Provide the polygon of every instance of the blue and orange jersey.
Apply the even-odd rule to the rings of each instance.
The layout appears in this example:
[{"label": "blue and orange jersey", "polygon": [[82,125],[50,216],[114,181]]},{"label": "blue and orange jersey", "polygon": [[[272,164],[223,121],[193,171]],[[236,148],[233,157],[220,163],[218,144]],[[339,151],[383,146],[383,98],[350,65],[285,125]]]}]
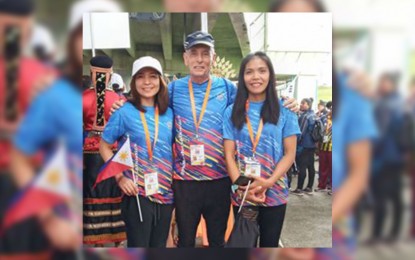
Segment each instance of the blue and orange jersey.
[{"label": "blue and orange jersey", "polygon": [[[149,158],[145,137],[145,133],[139,110],[128,101],[126,104],[112,115],[105,128],[102,137],[105,142],[112,144],[116,142],[123,143],[126,136],[129,135],[131,143],[131,148],[133,160],[137,166],[134,179],[131,171],[125,172],[124,175],[133,180],[135,179],[139,190],[139,195],[146,196],[144,186],[144,175],[152,172],[157,171],[158,175],[159,187],[160,193],[147,197],[150,201],[161,204],[173,204],[173,192],[171,187],[172,179],[172,166],[173,158],[172,153],[173,131],[173,114],[170,108],[162,115],[159,118],[159,130],[157,141],[153,151],[153,161],[151,162]],[[151,143],[154,144],[155,115],[155,111],[154,107],[145,107],[145,117],[149,130]]]},{"label": "blue and orange jersey", "polygon": [[[261,177],[268,178],[272,175],[275,168],[278,163],[282,158],[284,153],[283,139],[291,136],[300,134],[297,115],[282,106],[280,101],[280,114],[278,124],[265,123],[256,150],[256,158],[261,165]],[[252,144],[246,122],[240,131],[232,123],[231,118],[233,105],[225,111],[224,128],[224,139],[235,141],[236,149],[236,161],[241,170],[245,158],[253,156],[252,151]],[[260,204],[256,204],[249,202],[244,203],[247,206],[251,205],[262,206],[279,206],[287,203],[288,193],[288,181],[285,173],[272,187],[267,190],[266,195],[266,201]],[[248,116],[252,125],[253,132],[256,133],[259,125],[261,110],[264,102],[249,102]],[[236,206],[240,204],[240,199],[236,194],[232,194],[232,204]]]},{"label": "blue and orange jersey", "polygon": [[[223,143],[223,124],[224,112],[229,105],[233,104],[236,93],[236,88],[234,84],[226,79],[211,76],[211,88],[205,112],[200,125],[198,133],[200,143],[204,144],[205,160],[205,166],[192,166],[190,162],[190,144],[194,141],[196,133],[196,129],[192,112],[188,82],[189,82],[189,76],[169,83],[170,106],[173,110],[174,114],[175,139],[174,179],[181,180],[189,180],[204,181],[220,179],[228,176],[226,170],[224,158]],[[193,88],[196,113],[198,119],[200,115],[208,84],[208,81],[201,84],[193,83]]]}]

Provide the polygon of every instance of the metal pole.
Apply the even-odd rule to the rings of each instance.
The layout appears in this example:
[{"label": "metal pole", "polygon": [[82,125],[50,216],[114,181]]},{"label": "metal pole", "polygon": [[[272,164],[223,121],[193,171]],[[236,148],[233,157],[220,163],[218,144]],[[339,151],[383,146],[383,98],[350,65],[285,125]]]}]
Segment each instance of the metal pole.
[{"label": "metal pole", "polygon": [[265,54],[267,51],[267,47],[268,43],[267,44],[268,39],[267,35],[268,31],[267,33],[268,28],[267,19],[268,18],[267,13],[264,13],[264,50]]},{"label": "metal pole", "polygon": [[88,16],[89,14],[90,22],[90,27],[91,41],[92,57],[95,57],[96,54],[95,53],[94,41],[93,26],[93,21],[92,17],[93,13],[89,13]]},{"label": "metal pole", "polygon": [[201,31],[206,32],[208,32],[208,14],[206,13],[201,13]]}]

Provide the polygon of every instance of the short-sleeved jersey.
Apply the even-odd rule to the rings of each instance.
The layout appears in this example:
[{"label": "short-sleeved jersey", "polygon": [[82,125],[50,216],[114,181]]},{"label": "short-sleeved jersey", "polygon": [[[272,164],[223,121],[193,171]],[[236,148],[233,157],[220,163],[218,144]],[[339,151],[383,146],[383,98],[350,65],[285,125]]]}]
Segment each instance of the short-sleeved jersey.
[{"label": "short-sleeved jersey", "polygon": [[[268,178],[272,175],[275,168],[278,163],[282,158],[284,154],[283,140],[287,137],[300,134],[297,115],[282,106],[280,101],[280,112],[278,124],[265,123],[256,150],[256,158],[261,165],[261,177]],[[237,164],[241,170],[245,157],[252,157],[252,144],[246,122],[240,131],[232,123],[231,118],[233,105],[225,111],[224,128],[224,139],[235,141],[236,149],[237,153],[236,158]],[[247,201],[244,205],[273,206],[279,206],[287,203],[288,193],[288,186],[286,173],[266,192],[266,199],[265,203],[259,204],[255,204]],[[264,102],[250,102],[248,114],[254,133],[256,133],[259,125],[262,106]],[[241,201],[237,195],[233,193],[232,198],[233,205],[239,205]]]},{"label": "short-sleeved jersey", "polygon": [[[205,166],[192,166],[190,162],[190,144],[194,140],[196,133],[196,129],[192,113],[188,82],[189,82],[189,76],[169,83],[170,105],[174,113],[175,137],[175,145],[174,178],[178,180],[194,180],[198,181],[213,180],[224,178],[228,176],[226,171],[223,148],[223,116],[227,107],[233,103],[236,93],[236,88],[234,84],[228,80],[211,76],[212,83],[208,101],[205,113],[199,129],[200,142],[204,144],[205,162]],[[193,83],[194,96],[197,119],[199,119],[208,83],[208,81],[201,84]]]},{"label": "short-sleeved jersey", "polygon": [[[153,163],[150,163],[146,142],[144,129],[139,110],[129,102],[128,102],[112,115],[106,126],[102,135],[102,139],[110,145],[120,140],[119,145],[123,144],[123,140],[128,134],[130,138],[131,148],[133,156],[133,161],[138,165],[136,175],[137,185],[139,189],[139,195],[146,196],[144,186],[144,175],[151,172],[155,169],[157,170],[161,193],[147,197],[152,201],[161,204],[173,204],[173,192],[171,187],[172,179],[172,163],[173,159],[172,154],[173,132],[173,114],[170,108],[162,115],[159,116],[159,127],[158,138],[153,153]],[[145,116],[150,135],[152,145],[154,142],[155,116],[155,111],[154,107],[145,107],[146,111]],[[124,172],[125,176],[133,180],[132,171]],[[136,144],[137,150],[133,149]]]}]

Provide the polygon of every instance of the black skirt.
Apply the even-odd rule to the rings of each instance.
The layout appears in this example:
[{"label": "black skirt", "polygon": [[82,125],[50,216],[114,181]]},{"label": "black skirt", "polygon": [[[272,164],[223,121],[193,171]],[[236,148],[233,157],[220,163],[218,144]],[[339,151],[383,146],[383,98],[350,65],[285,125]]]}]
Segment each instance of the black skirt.
[{"label": "black skirt", "polygon": [[121,213],[121,208],[122,194],[114,178],[111,178],[100,183],[93,190],[92,188],[95,182],[100,169],[104,162],[98,153],[84,153],[83,162],[84,162],[83,181],[83,244],[100,244],[120,242],[126,240],[125,225]]}]

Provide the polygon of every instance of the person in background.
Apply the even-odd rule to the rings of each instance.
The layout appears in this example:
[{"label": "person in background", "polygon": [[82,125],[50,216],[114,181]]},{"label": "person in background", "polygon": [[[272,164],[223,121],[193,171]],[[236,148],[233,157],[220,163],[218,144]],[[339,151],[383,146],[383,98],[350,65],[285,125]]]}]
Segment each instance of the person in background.
[{"label": "person in background", "polygon": [[39,24],[35,25],[30,42],[30,48],[34,56],[43,63],[48,66],[54,67],[56,66],[55,62],[56,50],[56,44],[52,34],[49,29]]},{"label": "person in background", "polygon": [[374,219],[371,239],[367,242],[370,244],[383,241],[382,234],[384,229],[385,219],[387,215],[386,210],[387,203],[390,201],[393,207],[393,218],[391,231],[384,239],[391,242],[396,241],[400,232],[402,220],[403,202],[402,194],[403,184],[404,158],[408,148],[408,137],[405,131],[404,123],[405,123],[403,100],[398,91],[398,77],[393,73],[383,73],[380,78],[377,90],[378,93],[375,108],[375,115],[380,137],[374,141],[374,155],[371,184],[375,206],[374,213]]},{"label": "person in background", "polygon": [[109,85],[110,89],[111,89],[121,97],[124,98],[125,85],[121,75],[120,75],[116,73],[112,73],[110,83]]},{"label": "person in background", "polygon": [[316,112],[316,116],[319,118],[325,118],[328,112],[327,108],[326,107],[326,102],[325,102],[322,100],[320,100],[318,104],[318,111]]},{"label": "person in background", "polygon": [[332,111],[332,101],[328,101],[326,105],[326,107],[328,111]]},{"label": "person in background", "polygon": [[[296,190],[293,191],[293,194],[301,196],[305,193],[312,194],[313,190],[314,180],[315,175],[314,160],[314,156],[316,145],[311,135],[315,122],[315,114],[311,107],[312,107],[313,98],[304,98],[301,102],[300,106],[301,114],[299,118],[299,126],[300,124],[301,135],[298,142],[297,163],[299,170],[299,175]],[[307,171],[308,169],[308,183],[306,189],[303,188],[305,179],[306,177]]]},{"label": "person in background", "polygon": [[332,183],[332,111],[328,112],[326,126],[324,135],[323,140],[319,145],[319,175],[318,186],[316,191],[326,191],[328,188],[328,195],[332,195],[331,189]]},{"label": "person in background", "polygon": [[[83,216],[84,226],[84,244],[99,245],[106,243],[120,243],[126,239],[125,229],[121,214],[121,200],[122,196],[121,192],[113,178],[104,181],[93,188],[100,169],[104,163],[99,153],[99,145],[102,133],[109,119],[111,105],[120,98],[115,92],[107,88],[111,78],[112,69],[113,63],[112,59],[106,56],[95,56],[90,61],[90,66],[92,82],[92,87],[82,93],[83,111],[84,141],[83,148],[84,154],[83,158],[84,162],[83,187],[84,205],[84,212]],[[118,148],[115,143],[112,147],[114,151]],[[102,212],[111,212],[111,214],[106,214],[102,215]],[[111,227],[106,227],[107,223],[111,223]],[[99,218],[95,217],[100,214]]]},{"label": "person in background", "polygon": [[415,77],[413,77],[410,83],[409,92],[409,96],[407,101],[406,116],[408,124],[408,133],[412,133],[409,137],[409,144],[410,144],[408,156],[408,169],[411,180],[412,194],[412,216],[411,231],[410,236],[412,241],[415,241],[415,182]]}]

